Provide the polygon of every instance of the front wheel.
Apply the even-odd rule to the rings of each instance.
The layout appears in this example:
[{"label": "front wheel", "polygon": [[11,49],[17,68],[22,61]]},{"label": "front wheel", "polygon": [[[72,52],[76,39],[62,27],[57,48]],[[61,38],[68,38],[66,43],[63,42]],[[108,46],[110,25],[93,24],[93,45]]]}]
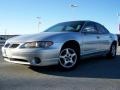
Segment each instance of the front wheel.
[{"label": "front wheel", "polygon": [[78,60],[78,53],[72,48],[65,48],[61,50],[59,57],[59,65],[61,68],[66,70],[74,68],[77,64]]}]

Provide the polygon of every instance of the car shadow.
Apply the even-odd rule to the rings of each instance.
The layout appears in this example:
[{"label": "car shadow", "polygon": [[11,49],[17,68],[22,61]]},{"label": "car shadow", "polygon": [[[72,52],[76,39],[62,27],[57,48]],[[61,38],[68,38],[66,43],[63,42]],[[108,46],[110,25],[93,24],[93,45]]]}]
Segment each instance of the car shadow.
[{"label": "car shadow", "polygon": [[73,70],[69,71],[64,71],[60,69],[56,66],[38,67],[28,67],[31,69],[37,72],[45,74],[57,76],[70,77],[74,77],[78,78],[82,77],[87,78],[103,78],[116,79],[120,79],[120,55],[117,55],[117,57],[113,59],[107,59],[104,57],[97,57],[81,60],[81,61],[77,68]]}]

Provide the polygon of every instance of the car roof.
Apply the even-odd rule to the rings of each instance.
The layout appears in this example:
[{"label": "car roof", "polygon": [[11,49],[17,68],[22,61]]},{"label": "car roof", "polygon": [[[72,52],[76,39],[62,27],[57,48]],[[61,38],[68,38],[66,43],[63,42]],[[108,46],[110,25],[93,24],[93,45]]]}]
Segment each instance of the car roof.
[{"label": "car roof", "polygon": [[60,22],[63,23],[69,23],[80,22],[84,22],[85,23],[90,22],[97,23],[97,22],[89,20],[75,20],[77,21],[72,21]]}]

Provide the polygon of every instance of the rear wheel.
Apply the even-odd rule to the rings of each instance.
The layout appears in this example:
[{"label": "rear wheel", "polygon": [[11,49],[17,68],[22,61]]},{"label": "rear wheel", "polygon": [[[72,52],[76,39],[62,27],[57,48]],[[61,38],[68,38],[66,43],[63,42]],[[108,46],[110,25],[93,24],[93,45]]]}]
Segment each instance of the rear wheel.
[{"label": "rear wheel", "polygon": [[67,69],[72,69],[76,66],[77,66],[78,61],[79,57],[79,55],[76,50],[72,48],[67,48],[67,47],[63,49],[62,49],[59,56],[59,65],[62,69],[69,70]]},{"label": "rear wheel", "polygon": [[109,52],[107,55],[109,58],[115,58],[116,56],[116,50],[117,52],[116,44],[112,44]]}]

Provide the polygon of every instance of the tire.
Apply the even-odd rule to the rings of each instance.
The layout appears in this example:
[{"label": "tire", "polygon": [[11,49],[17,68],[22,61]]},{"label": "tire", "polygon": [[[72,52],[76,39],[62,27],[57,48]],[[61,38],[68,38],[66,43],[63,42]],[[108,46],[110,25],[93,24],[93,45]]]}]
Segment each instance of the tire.
[{"label": "tire", "polygon": [[67,70],[71,70],[75,68],[78,64],[79,58],[79,53],[77,52],[78,51],[73,48],[65,47],[67,48],[63,48],[60,53],[59,58],[59,65],[61,69]]},{"label": "tire", "polygon": [[110,48],[110,50],[108,54],[107,53],[107,57],[111,59],[116,57],[116,53],[117,49],[116,44],[112,44]]}]

